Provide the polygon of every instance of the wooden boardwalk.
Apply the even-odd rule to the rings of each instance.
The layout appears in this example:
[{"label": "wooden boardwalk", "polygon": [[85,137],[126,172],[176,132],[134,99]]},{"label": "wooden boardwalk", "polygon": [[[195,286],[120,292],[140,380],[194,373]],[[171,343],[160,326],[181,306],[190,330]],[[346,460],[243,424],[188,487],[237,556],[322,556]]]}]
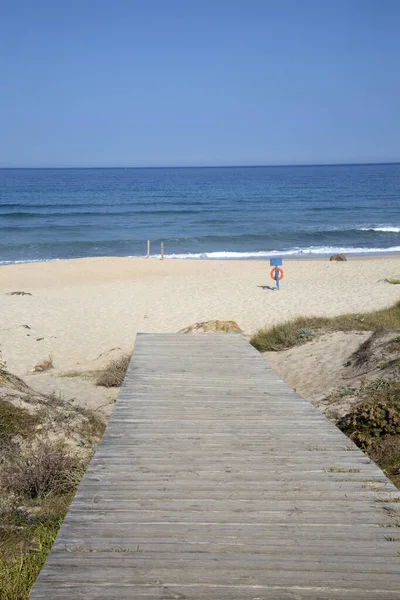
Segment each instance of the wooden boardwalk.
[{"label": "wooden boardwalk", "polygon": [[308,600],[325,599],[380,600],[400,598],[400,494],[381,471],[314,407],[286,386],[250,345],[238,334],[203,335],[143,334],[137,337],[133,358],[104,437],[81,484],[51,552],[31,594],[31,599],[140,600]]}]

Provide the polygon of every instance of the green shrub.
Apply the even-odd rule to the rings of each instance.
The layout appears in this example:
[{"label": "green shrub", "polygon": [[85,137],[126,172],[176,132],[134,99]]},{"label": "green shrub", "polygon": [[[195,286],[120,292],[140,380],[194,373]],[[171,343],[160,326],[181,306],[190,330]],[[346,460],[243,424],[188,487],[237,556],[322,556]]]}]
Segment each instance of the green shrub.
[{"label": "green shrub", "polygon": [[364,397],[360,404],[353,406],[349,414],[340,420],[337,424],[340,429],[371,457],[387,474],[394,484],[400,486],[400,381],[376,380],[361,388],[359,393]]},{"label": "green shrub", "polygon": [[343,432],[362,448],[367,450],[370,445],[378,438],[388,435],[393,435],[400,434],[400,386],[396,389],[381,390],[381,393],[375,394],[352,408],[349,414],[339,421],[338,425]]}]

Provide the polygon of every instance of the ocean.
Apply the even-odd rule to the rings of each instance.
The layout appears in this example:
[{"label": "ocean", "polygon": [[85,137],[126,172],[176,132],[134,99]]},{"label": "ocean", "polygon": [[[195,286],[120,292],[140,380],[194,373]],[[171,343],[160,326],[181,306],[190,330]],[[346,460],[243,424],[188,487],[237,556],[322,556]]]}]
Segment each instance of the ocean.
[{"label": "ocean", "polygon": [[166,257],[191,259],[260,258],[279,255],[289,257],[315,257],[340,252],[350,255],[400,253],[400,164],[366,165],[276,167],[182,168],[40,169],[0,169],[0,264],[101,256],[145,256],[147,239],[151,240],[151,255],[160,255],[160,241],[164,242]]}]

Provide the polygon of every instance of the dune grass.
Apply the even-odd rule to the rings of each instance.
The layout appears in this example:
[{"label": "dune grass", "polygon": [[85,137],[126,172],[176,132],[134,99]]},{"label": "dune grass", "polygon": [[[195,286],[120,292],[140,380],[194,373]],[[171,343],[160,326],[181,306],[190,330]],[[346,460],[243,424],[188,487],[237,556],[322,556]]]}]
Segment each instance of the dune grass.
[{"label": "dune grass", "polygon": [[14,436],[18,435],[25,439],[32,437],[38,424],[40,423],[40,414],[32,414],[24,409],[14,405],[6,400],[0,398],[0,446],[9,444],[12,440]]},{"label": "dune grass", "polygon": [[[105,422],[92,411],[74,406],[59,395],[43,396],[44,407],[36,407],[35,412],[19,406],[6,399],[0,399],[0,600],[28,600],[31,589],[48,554],[93,451],[105,428]],[[46,428],[48,413],[58,407],[62,409],[66,406],[70,411],[81,415],[74,423],[74,432],[82,435],[82,444],[71,443],[67,435],[67,441],[53,440],[46,435]],[[30,390],[18,378],[14,378],[23,391]],[[14,377],[7,372],[7,378],[10,382]],[[28,402],[28,407],[33,409],[35,403]],[[68,429],[71,425],[63,422],[62,426]]]},{"label": "dune grass", "polygon": [[58,503],[39,517],[32,517],[19,512],[7,513],[7,526],[2,525],[3,520],[0,515],[0,600],[27,600],[33,585],[47,557],[67,510],[71,498],[67,497],[62,504]]},{"label": "dune grass", "polygon": [[84,460],[66,445],[46,440],[36,440],[29,448],[21,449],[15,447],[8,453],[3,451],[1,469],[0,549],[0,600],[28,600],[31,589],[48,554],[86,467],[88,458]]},{"label": "dune grass", "polygon": [[81,371],[77,371],[72,370],[74,371],[67,371],[59,374],[58,377],[63,378],[74,378],[83,376],[85,374]]},{"label": "dune grass", "polygon": [[118,359],[113,360],[103,369],[99,371],[96,380],[96,385],[106,387],[120,387],[124,379],[131,357],[129,354],[125,354]]},{"label": "dune grass", "polygon": [[330,318],[322,317],[301,317],[270,327],[265,327],[257,331],[250,339],[250,343],[260,352],[285,350],[301,344],[323,333],[339,331],[376,331],[400,327],[400,301],[393,306],[382,310],[359,314],[355,313],[342,315]]},{"label": "dune grass", "polygon": [[104,433],[106,426],[106,424],[104,420],[91,411],[83,409],[78,408],[78,412],[86,418],[83,421],[79,430],[82,437],[89,443],[93,445],[97,443],[97,441],[101,439]]}]

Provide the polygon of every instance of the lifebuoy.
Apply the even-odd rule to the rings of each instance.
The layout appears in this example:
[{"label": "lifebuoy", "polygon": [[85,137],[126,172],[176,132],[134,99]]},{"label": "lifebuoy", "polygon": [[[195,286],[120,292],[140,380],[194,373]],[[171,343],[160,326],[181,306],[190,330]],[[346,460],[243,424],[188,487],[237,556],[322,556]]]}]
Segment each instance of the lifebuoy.
[{"label": "lifebuoy", "polygon": [[275,271],[278,270],[279,274],[278,281],[282,280],[284,276],[284,272],[282,268],[278,267],[273,267],[270,272],[270,277],[274,280],[276,280]]}]

